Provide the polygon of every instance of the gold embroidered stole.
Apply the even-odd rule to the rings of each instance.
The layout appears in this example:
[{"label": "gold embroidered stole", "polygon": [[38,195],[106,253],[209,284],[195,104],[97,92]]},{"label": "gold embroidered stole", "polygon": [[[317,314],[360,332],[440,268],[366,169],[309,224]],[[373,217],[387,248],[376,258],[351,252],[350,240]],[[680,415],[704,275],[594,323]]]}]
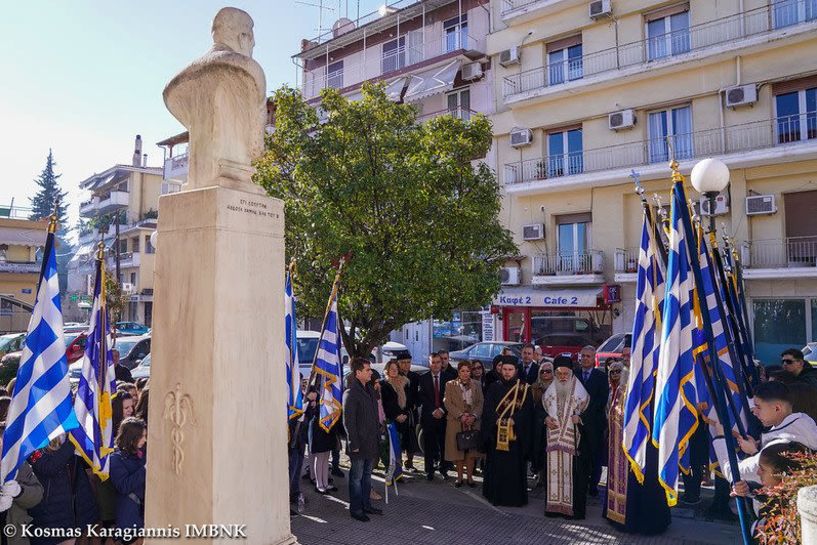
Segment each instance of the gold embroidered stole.
[{"label": "gold embroidered stole", "polygon": [[[517,440],[512,419],[517,409],[520,409],[526,398],[529,386],[528,384],[521,385],[521,381],[517,380],[516,384],[508,391],[498,404],[496,410],[498,414],[497,423],[497,434],[496,449],[499,451],[509,451],[511,442]],[[521,400],[520,397],[520,389],[521,391]]]}]

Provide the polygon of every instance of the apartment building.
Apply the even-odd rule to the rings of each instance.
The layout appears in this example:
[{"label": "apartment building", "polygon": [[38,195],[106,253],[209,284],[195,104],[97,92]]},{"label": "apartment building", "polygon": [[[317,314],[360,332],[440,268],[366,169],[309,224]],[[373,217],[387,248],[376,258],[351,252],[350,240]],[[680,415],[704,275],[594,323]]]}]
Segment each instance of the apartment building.
[{"label": "apartment building", "polygon": [[[333,26],[331,31],[312,39],[302,41],[300,52],[292,57],[301,69],[301,90],[305,99],[316,108],[320,107],[320,92],[327,87],[335,88],[352,101],[361,97],[361,85],[365,82],[384,82],[387,93],[394,101],[415,104],[421,121],[440,115],[452,115],[466,120],[476,112],[487,114],[493,113],[494,98],[492,64],[485,53],[490,17],[490,6],[487,0],[403,0],[387,3],[377,11],[353,20],[341,18]],[[426,357],[433,349],[462,347],[453,338],[464,337],[470,340],[480,340],[472,331],[475,321],[471,312],[456,312],[453,322],[427,321],[408,325],[392,336],[393,340],[406,344],[417,361]],[[486,161],[495,167],[490,154]]]},{"label": "apartment building", "polygon": [[36,291],[41,265],[37,263],[38,252],[45,244],[48,220],[32,221],[27,219],[31,210],[18,207],[10,206],[0,206],[0,332],[14,332],[26,330],[36,296]]},{"label": "apartment building", "polygon": [[149,237],[156,230],[158,215],[158,199],[161,194],[178,190],[180,183],[165,180],[162,167],[147,167],[147,155],[143,155],[141,137],[136,135],[132,164],[117,164],[80,182],[80,189],[87,191],[90,197],[80,204],[80,215],[86,222],[80,233],[78,250],[69,264],[69,294],[92,294],[96,248],[99,241],[103,240],[107,248],[106,263],[109,271],[115,273],[118,264],[120,283],[129,300],[122,319],[150,325],[152,320],[154,250]]},{"label": "apartment building", "polygon": [[607,335],[631,330],[641,207],[631,176],[639,176],[647,192],[669,203],[669,159],[674,155],[686,176],[699,159],[716,156],[730,167],[732,180],[712,211],[705,207],[703,213],[716,215],[718,227],[735,237],[745,264],[749,311],[758,355],[765,362],[776,361],[783,347],[800,347],[817,338],[817,107],[817,0],[698,0],[661,2],[646,0],[500,0],[490,3],[493,28],[487,40],[495,92],[494,121],[497,173],[504,188],[504,216],[523,254],[505,265],[503,290],[492,306],[497,334],[508,340],[532,340],[542,344],[597,342]]}]

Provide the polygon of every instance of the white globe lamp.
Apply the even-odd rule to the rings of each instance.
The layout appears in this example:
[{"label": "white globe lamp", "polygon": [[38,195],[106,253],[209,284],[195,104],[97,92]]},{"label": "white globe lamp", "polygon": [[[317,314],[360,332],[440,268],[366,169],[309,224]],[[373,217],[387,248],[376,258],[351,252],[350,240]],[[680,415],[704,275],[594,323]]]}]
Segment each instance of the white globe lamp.
[{"label": "white globe lamp", "polygon": [[154,249],[154,251],[157,247],[158,233],[158,231],[153,231],[150,236],[150,241],[151,245]]},{"label": "white globe lamp", "polygon": [[727,187],[730,177],[730,172],[727,166],[720,160],[711,158],[707,158],[697,163],[693,168],[691,174],[691,182],[694,188],[700,193],[707,196],[710,194],[716,195],[721,192]]}]

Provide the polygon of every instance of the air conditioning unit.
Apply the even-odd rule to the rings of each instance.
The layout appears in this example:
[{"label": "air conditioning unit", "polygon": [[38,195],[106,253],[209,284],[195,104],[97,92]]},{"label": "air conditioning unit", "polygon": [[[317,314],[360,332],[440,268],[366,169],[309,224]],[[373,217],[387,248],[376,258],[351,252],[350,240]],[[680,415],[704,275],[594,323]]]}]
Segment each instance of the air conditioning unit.
[{"label": "air conditioning unit", "polygon": [[612,9],[611,0],[596,0],[589,3],[589,15],[591,19],[598,19],[604,17],[610,16],[612,13]]},{"label": "air conditioning unit", "polygon": [[125,282],[121,284],[121,288],[122,292],[126,294],[130,294],[134,293],[135,289],[135,285],[131,283]]},{"label": "air conditioning unit", "polygon": [[728,88],[724,90],[726,107],[733,108],[741,106],[749,106],[757,102],[757,87],[753,84],[746,85]]},{"label": "air conditioning unit", "polygon": [[544,237],[544,224],[540,223],[533,224],[523,225],[523,240],[527,241],[542,240]]},{"label": "air conditioning unit", "polygon": [[500,274],[501,280],[501,284],[507,286],[513,286],[520,285],[521,281],[521,272],[519,266],[512,266],[510,267],[503,267]]},{"label": "air conditioning unit", "polygon": [[499,56],[499,62],[503,67],[507,67],[512,65],[516,65],[520,63],[520,52],[518,46],[514,46],[509,49],[502,51]]},{"label": "air conditioning unit", "polygon": [[636,122],[635,112],[631,109],[616,112],[608,114],[608,121],[609,129],[616,131],[624,129],[633,128]]},{"label": "air conditioning unit", "polygon": [[776,200],[774,195],[755,195],[755,196],[746,196],[746,216],[775,214],[777,211]]},{"label": "air conditioning unit", "polygon": [[461,75],[461,79],[466,81],[470,81],[479,78],[483,75],[482,65],[478,62],[473,62],[462,66]]},{"label": "air conditioning unit", "polygon": [[510,131],[511,146],[516,148],[526,146],[532,144],[532,131],[527,128],[515,128]]},{"label": "air conditioning unit", "polygon": [[715,199],[714,211],[710,210],[710,202],[704,195],[700,199],[700,211],[702,216],[712,216],[723,215],[729,213],[730,208],[729,204],[728,193],[725,189],[723,192],[719,193]]}]

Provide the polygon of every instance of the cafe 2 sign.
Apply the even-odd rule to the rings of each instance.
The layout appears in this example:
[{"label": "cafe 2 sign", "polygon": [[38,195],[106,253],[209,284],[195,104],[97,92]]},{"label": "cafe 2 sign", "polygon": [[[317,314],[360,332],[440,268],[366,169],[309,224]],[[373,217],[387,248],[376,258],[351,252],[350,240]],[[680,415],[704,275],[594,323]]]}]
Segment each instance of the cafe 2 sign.
[{"label": "cafe 2 sign", "polygon": [[525,292],[501,293],[495,298],[493,304],[503,306],[544,307],[598,307],[598,291],[581,291],[561,290],[555,291],[537,290],[535,291]]}]

